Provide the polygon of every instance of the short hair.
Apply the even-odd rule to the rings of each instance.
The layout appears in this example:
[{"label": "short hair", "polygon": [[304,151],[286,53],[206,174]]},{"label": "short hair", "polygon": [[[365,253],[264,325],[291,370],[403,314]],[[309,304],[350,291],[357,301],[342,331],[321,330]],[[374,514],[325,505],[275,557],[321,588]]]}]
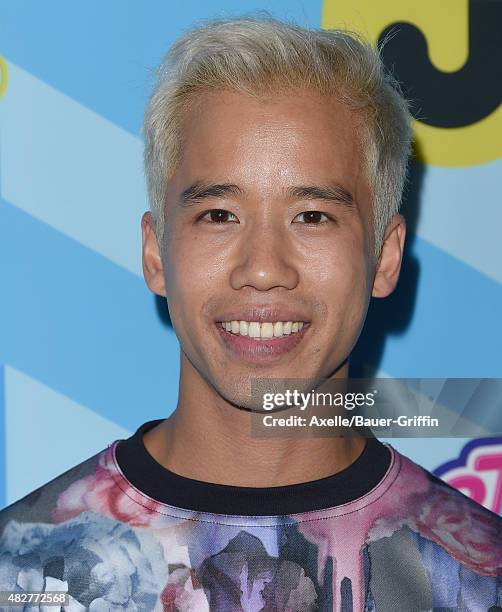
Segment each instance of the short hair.
[{"label": "short hair", "polygon": [[281,21],[267,15],[205,21],[176,40],[158,67],[156,81],[146,109],[143,131],[145,145],[144,160],[148,195],[157,239],[161,245],[164,237],[166,186],[180,159],[181,129],[183,118],[203,92],[225,89],[257,96],[303,88],[322,94],[330,94],[363,116],[363,127],[359,140],[366,167],[366,177],[372,192],[375,259],[379,256],[386,227],[393,214],[399,211],[406,174],[411,138],[411,118],[408,105],[395,79],[386,71],[378,50],[356,33],[345,30],[308,29]]}]

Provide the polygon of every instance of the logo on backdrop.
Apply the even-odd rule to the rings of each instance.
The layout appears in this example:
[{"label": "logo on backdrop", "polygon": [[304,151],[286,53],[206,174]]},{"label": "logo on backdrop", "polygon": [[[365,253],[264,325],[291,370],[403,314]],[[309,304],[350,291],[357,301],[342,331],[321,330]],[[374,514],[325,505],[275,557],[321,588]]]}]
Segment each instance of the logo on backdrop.
[{"label": "logo on backdrop", "polygon": [[7,87],[8,79],[8,73],[7,64],[4,59],[4,58],[0,56],[0,99],[3,95]]},{"label": "logo on backdrop", "polygon": [[433,471],[433,473],[452,486],[456,488],[490,510],[498,514],[502,514],[502,437],[475,439],[467,443],[460,453],[459,457],[443,464]]},{"label": "logo on backdrop", "polygon": [[324,0],[322,24],[324,28],[343,27],[359,31],[372,41],[378,44],[387,39],[382,51],[382,56],[387,66],[401,84],[406,97],[412,101],[418,154],[428,164],[444,166],[466,166],[488,162],[502,156],[502,140],[493,137],[495,133],[502,133],[502,77],[500,70],[502,59],[502,2],[491,0],[426,0],[387,0],[381,3],[370,0]]}]

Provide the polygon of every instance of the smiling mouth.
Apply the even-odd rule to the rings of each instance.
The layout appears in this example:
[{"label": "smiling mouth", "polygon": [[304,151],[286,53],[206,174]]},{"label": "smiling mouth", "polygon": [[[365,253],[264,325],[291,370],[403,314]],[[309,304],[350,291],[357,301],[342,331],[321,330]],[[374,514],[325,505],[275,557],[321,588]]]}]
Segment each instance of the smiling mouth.
[{"label": "smiling mouth", "polygon": [[265,322],[247,321],[217,321],[216,327],[225,347],[230,350],[233,356],[252,363],[260,363],[273,361],[278,359],[283,355],[293,350],[302,340],[310,327],[310,323],[305,321],[269,321]]},{"label": "smiling mouth", "polygon": [[224,330],[233,334],[254,339],[255,340],[261,340],[286,337],[292,334],[295,334],[302,331],[305,326],[308,326],[308,322],[300,321],[277,321],[273,322],[239,321],[234,320],[232,321],[223,321],[218,323]]}]

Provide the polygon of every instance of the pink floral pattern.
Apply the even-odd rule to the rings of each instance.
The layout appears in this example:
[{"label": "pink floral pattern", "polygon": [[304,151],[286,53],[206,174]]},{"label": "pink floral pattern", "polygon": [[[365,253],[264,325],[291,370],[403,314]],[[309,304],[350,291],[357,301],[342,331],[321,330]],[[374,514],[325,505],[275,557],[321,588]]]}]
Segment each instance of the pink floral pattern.
[{"label": "pink floral pattern", "polygon": [[500,575],[502,564],[502,534],[500,522],[495,520],[479,505],[474,503],[458,491],[445,488],[442,484],[438,486],[433,484],[428,495],[423,497],[417,505],[415,513],[407,522],[412,528],[423,536],[433,541],[446,549],[452,557],[474,570],[486,575],[495,576]]},{"label": "pink floral pattern", "polygon": [[131,486],[127,487],[122,485],[112,461],[112,446],[99,455],[94,472],[75,481],[58,497],[57,504],[52,514],[53,521],[57,523],[69,520],[87,510],[91,510],[135,527],[151,527],[161,522],[161,513],[163,505],[150,498],[145,497],[141,505],[135,501],[128,490]]},{"label": "pink floral pattern", "polygon": [[[35,585],[39,591],[49,584],[66,584],[75,606],[135,606],[139,609],[168,612],[224,610],[228,612],[301,612],[332,609],[370,612],[386,608],[385,593],[390,592],[371,560],[374,551],[395,556],[396,546],[401,546],[393,572],[403,572],[405,582],[417,571],[428,582],[432,599],[420,602],[408,598],[426,595],[405,593],[402,609],[457,609],[457,602],[466,601],[477,610],[487,610],[502,600],[502,519],[439,480],[391,448],[392,465],[379,485],[358,500],[332,508],[278,517],[244,517],[193,512],[154,501],[127,481],[115,460],[114,445],[0,512],[0,590],[13,590]],[[40,521],[38,515],[51,518]]]}]

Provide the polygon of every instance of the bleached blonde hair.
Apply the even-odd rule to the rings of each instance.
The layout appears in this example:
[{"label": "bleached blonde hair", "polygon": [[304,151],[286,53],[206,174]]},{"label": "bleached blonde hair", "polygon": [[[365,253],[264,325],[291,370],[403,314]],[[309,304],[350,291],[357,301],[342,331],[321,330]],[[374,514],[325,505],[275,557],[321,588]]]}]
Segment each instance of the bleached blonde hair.
[{"label": "bleached blonde hair", "polygon": [[146,110],[143,131],[145,145],[144,160],[148,195],[157,238],[161,246],[164,238],[166,186],[180,159],[181,128],[183,119],[203,92],[225,89],[257,96],[303,88],[322,94],[332,95],[362,115],[364,128],[360,135],[360,144],[366,165],[367,179],[372,190],[375,257],[379,256],[386,226],[393,215],[399,211],[410,149],[411,125],[409,109],[394,78],[385,70],[378,50],[356,33],[343,30],[309,29],[280,21],[268,15],[206,21],[177,39],[169,50],[158,68],[156,81]]}]

